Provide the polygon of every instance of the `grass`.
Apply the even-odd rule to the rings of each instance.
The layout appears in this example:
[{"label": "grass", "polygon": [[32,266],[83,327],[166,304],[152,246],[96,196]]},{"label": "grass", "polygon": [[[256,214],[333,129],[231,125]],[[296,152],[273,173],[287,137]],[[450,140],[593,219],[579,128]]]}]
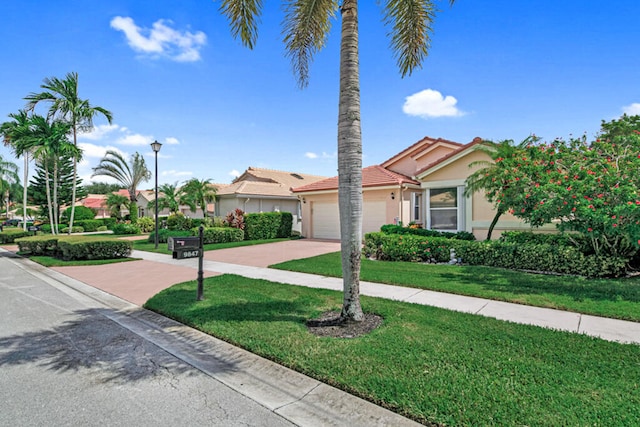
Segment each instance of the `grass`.
[{"label": "grass", "polygon": [[115,259],[93,260],[78,260],[66,261],[56,258],[48,256],[30,256],[29,259],[33,261],[46,267],[54,267],[77,266],[82,266],[101,265],[119,263],[138,260],[140,259],[136,258],[123,258]]},{"label": "grass", "polygon": [[367,297],[361,298],[364,309],[384,316],[384,325],[366,336],[354,339],[319,338],[306,330],[305,321],[327,310],[337,310],[341,306],[342,292],[292,286],[228,275],[205,279],[205,301],[196,301],[196,282],[189,282],[173,286],[150,299],[145,306],[224,340],[391,409],[420,422],[444,425],[605,425],[609,426],[640,425],[640,346],[618,344],[580,335],[515,324],[436,308]]},{"label": "grass", "polygon": [[[222,249],[256,245],[291,240],[286,238],[279,239],[255,240],[236,242],[222,243],[208,244],[204,245],[204,250],[206,251]],[[155,249],[155,243],[151,241],[151,243],[146,240],[133,241],[133,246],[134,250],[138,250],[172,255],[172,252],[167,249],[167,243],[159,243],[158,249]]]},{"label": "grass", "polygon": [[[362,259],[361,280],[444,292],[576,312],[640,322],[640,278],[608,279],[589,279],[571,276],[557,276],[536,274],[479,266],[458,266],[425,264],[402,262],[387,262]],[[340,253],[331,253],[310,258],[290,261],[272,266],[272,268],[318,274],[333,277],[341,277],[341,266]]]}]

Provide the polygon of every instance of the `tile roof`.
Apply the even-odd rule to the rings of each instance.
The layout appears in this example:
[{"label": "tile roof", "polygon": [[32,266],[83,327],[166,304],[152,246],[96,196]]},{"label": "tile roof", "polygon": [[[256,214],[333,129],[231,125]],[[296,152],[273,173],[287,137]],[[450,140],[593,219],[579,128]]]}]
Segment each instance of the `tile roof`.
[{"label": "tile roof", "polygon": [[438,143],[442,143],[452,145],[458,147],[462,146],[463,144],[441,138],[434,138],[426,136],[425,137],[398,153],[394,155],[385,161],[381,163],[381,166],[386,167],[399,159],[403,157],[415,155],[417,151],[418,152],[423,151],[425,146],[432,145]]},{"label": "tile roof", "polygon": [[[419,182],[412,179],[404,175],[393,172],[379,165],[376,165],[367,167],[362,170],[362,176],[363,188],[372,187],[390,186],[395,185],[408,184],[419,185]],[[303,186],[291,189],[294,193],[315,191],[334,190],[338,189],[338,176],[327,179]]]},{"label": "tile roof", "polygon": [[107,195],[97,194],[90,194],[80,201],[81,205],[88,208],[97,209],[102,209],[106,208],[106,203]]},{"label": "tile roof", "polygon": [[249,167],[244,173],[234,180],[232,184],[242,181],[258,181],[282,184],[289,188],[307,184],[327,178],[328,177],[308,174],[274,170],[253,167]]},{"label": "tile roof", "polygon": [[431,163],[427,165],[420,170],[416,171],[415,176],[418,176],[437,165],[442,163],[447,160],[467,150],[472,147],[482,143],[483,139],[479,137],[476,137],[469,143],[461,146],[455,150],[451,152]]}]

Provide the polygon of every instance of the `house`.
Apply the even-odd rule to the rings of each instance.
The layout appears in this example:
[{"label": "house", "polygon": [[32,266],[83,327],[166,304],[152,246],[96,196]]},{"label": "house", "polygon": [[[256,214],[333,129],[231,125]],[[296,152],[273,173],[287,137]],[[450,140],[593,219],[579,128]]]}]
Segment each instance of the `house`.
[{"label": "house", "polygon": [[110,216],[109,208],[106,203],[107,195],[101,194],[88,194],[86,197],[80,200],[76,204],[76,206],[83,206],[92,209],[96,214],[95,218],[106,218]]},{"label": "house", "polygon": [[[366,167],[362,170],[363,204],[363,233],[378,231],[383,224],[415,223],[425,228],[444,231],[470,231],[479,239],[485,239],[495,212],[481,191],[469,196],[464,195],[466,177],[482,166],[469,167],[473,163],[479,161],[492,161],[487,154],[478,149],[483,139],[477,137],[467,145],[439,138],[426,137],[378,165]],[[293,188],[292,192],[302,199],[302,236],[312,238],[340,239],[338,201],[338,177],[334,177]],[[497,237],[502,230],[529,229],[529,225],[505,213],[495,228]]]},{"label": "house", "polygon": [[301,204],[297,195],[291,192],[291,188],[309,185],[327,178],[325,177],[306,174],[266,169],[253,167],[249,167],[245,172],[238,177],[230,185],[219,186],[216,197],[216,215],[223,216],[237,208],[241,209],[246,213],[254,213],[279,211],[292,213],[294,218],[293,229],[301,232],[300,216]]}]

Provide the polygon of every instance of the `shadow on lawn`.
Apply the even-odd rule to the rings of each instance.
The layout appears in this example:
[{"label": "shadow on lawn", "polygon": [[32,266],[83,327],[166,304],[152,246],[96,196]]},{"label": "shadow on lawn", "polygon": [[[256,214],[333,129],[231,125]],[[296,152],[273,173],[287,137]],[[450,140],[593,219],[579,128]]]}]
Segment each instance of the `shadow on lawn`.
[{"label": "shadow on lawn", "polygon": [[588,279],[572,276],[560,276],[528,273],[495,268],[462,267],[455,273],[442,273],[443,278],[464,283],[479,285],[488,290],[499,292],[508,293],[537,295],[548,294],[570,297],[577,301],[582,301],[588,299],[596,301],[617,301],[640,302],[640,284],[636,281],[631,281],[627,279]]}]

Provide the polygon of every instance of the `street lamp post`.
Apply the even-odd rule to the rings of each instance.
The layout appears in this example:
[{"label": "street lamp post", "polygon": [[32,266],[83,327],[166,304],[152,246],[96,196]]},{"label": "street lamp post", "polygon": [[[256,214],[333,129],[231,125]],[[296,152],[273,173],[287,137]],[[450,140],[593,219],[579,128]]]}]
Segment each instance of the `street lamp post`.
[{"label": "street lamp post", "polygon": [[158,249],[158,189],[158,152],[160,151],[162,144],[156,141],[155,141],[150,145],[155,154],[155,249]]}]

